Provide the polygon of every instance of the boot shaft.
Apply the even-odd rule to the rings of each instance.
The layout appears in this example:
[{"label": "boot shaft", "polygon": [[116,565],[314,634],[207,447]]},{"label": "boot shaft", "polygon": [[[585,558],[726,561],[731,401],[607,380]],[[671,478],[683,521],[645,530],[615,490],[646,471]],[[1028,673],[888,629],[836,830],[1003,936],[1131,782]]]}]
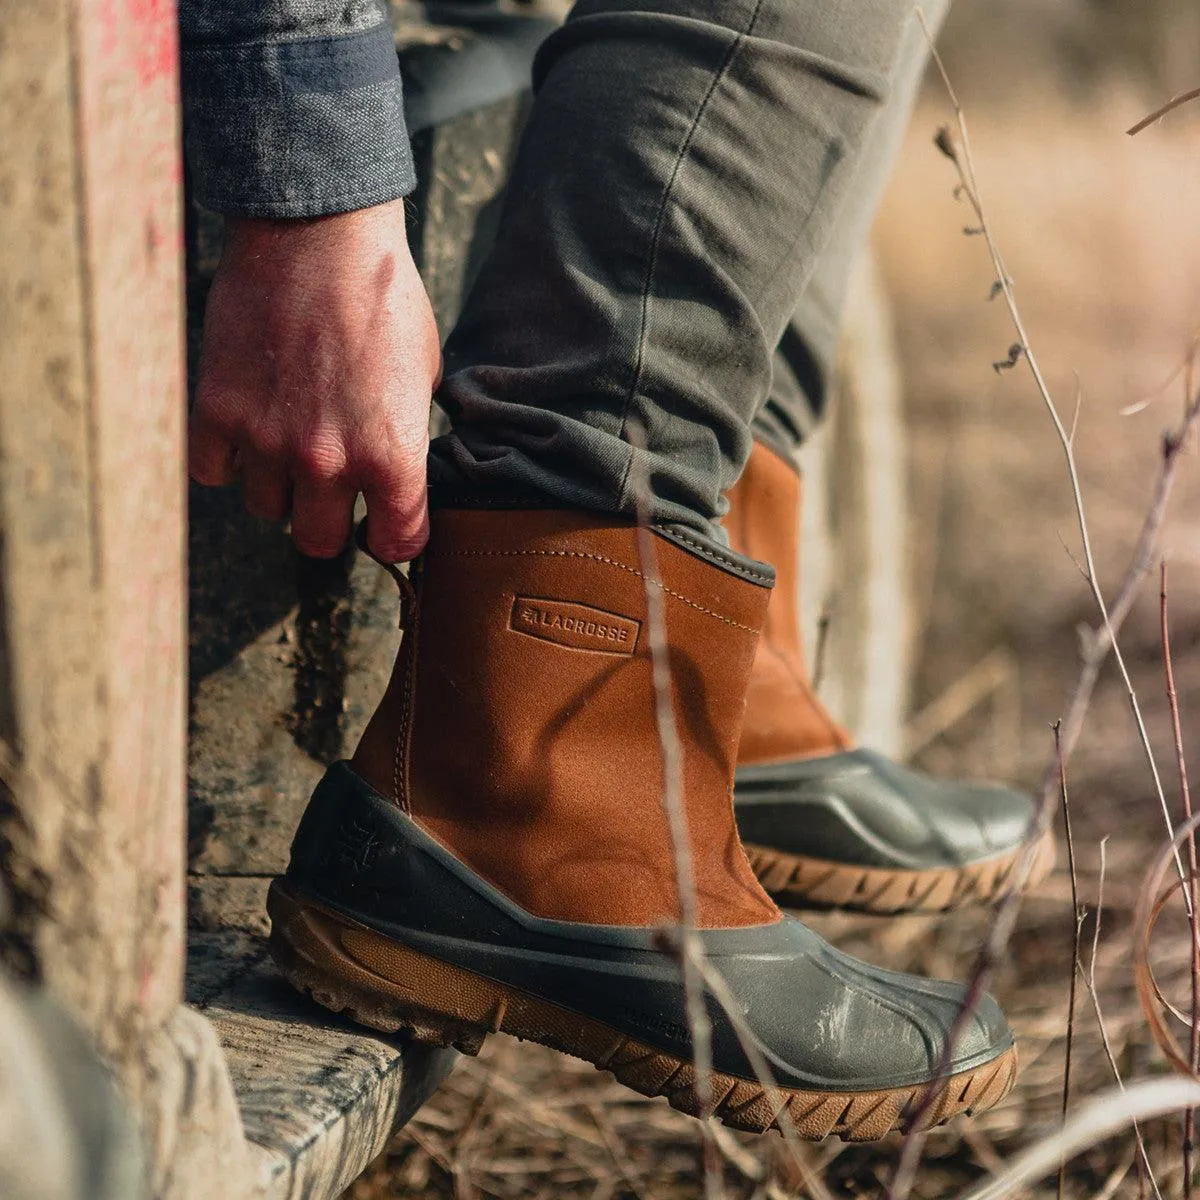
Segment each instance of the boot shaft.
[{"label": "boot shaft", "polygon": [[741,578],[652,533],[653,565],[643,561],[634,525],[581,512],[444,510],[434,513],[429,547],[414,572],[415,602],[392,684],[355,757],[355,767],[378,789],[395,798],[427,831],[527,910],[541,916],[587,923],[645,925],[677,919],[675,864],[663,802],[665,773],[653,668],[646,576],[662,600],[681,800],[686,812],[700,925],[753,925],[777,919],[777,911],[759,887],[741,849],[731,811],[731,791],[745,692],[768,596],[769,577]]},{"label": "boot shaft", "polygon": [[742,765],[755,765],[837,753],[854,745],[851,736],[827,711],[816,695],[806,667],[799,622],[801,478],[794,465],[756,441],[743,475],[728,494],[730,509],[725,521],[732,548],[741,554],[774,565],[777,579],[753,665],[738,761]]}]

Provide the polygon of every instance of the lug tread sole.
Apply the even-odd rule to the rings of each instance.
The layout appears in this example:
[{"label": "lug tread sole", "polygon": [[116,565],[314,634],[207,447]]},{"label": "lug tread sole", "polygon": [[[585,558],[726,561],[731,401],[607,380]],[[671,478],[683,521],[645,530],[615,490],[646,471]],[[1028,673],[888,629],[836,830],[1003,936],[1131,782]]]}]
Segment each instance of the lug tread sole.
[{"label": "lug tread sole", "polygon": [[[598,1020],[412,950],[293,891],[285,881],[274,882],[267,903],[272,922],[270,949],[277,964],[290,983],[326,1008],[381,1032],[406,1034],[414,1040],[476,1054],[489,1033],[500,1032],[539,1043],[592,1063],[642,1095],[666,1098],[673,1108],[698,1117],[695,1065],[624,1034]],[[713,1070],[709,1078],[714,1116],[732,1128],[761,1134],[788,1121],[802,1139],[817,1141],[833,1134],[850,1141],[875,1141],[894,1129],[907,1127],[905,1118],[922,1102],[928,1084],[864,1092],[818,1092],[786,1088],[766,1089],[757,1082]],[[996,1104],[1011,1088],[1016,1079],[1017,1060],[1015,1046],[981,1067],[950,1076],[920,1122],[923,1129]]]},{"label": "lug tread sole", "polygon": [[[923,871],[853,866],[786,853],[751,844],[744,847],[757,876],[770,896],[784,907],[831,909],[880,915],[945,912],[970,903],[986,904],[996,901],[1008,890],[1020,860],[1021,848],[1007,855],[956,868],[937,868]],[[1047,832],[1039,846],[1028,886],[1039,883],[1052,869],[1055,859],[1054,835]]]}]

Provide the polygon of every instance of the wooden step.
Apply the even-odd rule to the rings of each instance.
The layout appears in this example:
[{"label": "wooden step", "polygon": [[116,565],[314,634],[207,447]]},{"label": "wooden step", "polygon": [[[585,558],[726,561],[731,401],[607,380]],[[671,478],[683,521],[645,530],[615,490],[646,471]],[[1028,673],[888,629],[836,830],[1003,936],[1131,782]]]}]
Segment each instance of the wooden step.
[{"label": "wooden step", "polygon": [[191,877],[191,910],[207,928],[190,931],[185,998],[212,1022],[221,1041],[242,1114],[245,1135],[256,1158],[262,1200],[335,1200],[383,1149],[389,1138],[439,1086],[458,1058],[454,1051],[411,1045],[397,1038],[373,1033],[332,1014],[293,990],[275,969],[267,953],[262,913],[267,879]]}]

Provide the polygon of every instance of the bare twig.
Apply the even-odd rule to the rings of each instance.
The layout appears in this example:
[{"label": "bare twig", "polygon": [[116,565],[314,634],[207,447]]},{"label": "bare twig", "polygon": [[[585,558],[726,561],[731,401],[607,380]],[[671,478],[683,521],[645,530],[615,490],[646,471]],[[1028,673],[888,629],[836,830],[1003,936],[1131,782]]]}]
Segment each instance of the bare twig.
[{"label": "bare twig", "polygon": [[1126,131],[1129,136],[1133,136],[1160,120],[1175,109],[1191,101],[1200,98],[1200,87],[1176,95],[1165,104],[1144,118]]},{"label": "bare twig", "polygon": [[[638,490],[637,538],[639,566],[642,573],[647,611],[647,635],[651,658],[655,699],[655,710],[664,779],[663,803],[672,847],[678,903],[677,933],[681,952],[679,958],[684,994],[685,1014],[692,1041],[696,1096],[702,1133],[704,1176],[706,1200],[721,1200],[723,1192],[716,1148],[712,1141],[708,1118],[712,1112],[712,1031],[704,999],[703,980],[698,966],[704,962],[704,949],[696,928],[696,903],[690,837],[682,793],[682,752],[676,725],[662,585],[658,572],[655,541],[645,510],[649,479]],[[636,452],[644,441],[640,430],[631,430]]]},{"label": "bare twig", "polygon": [[[1165,679],[1169,708],[1171,714],[1174,744],[1184,821],[1189,822],[1193,815],[1188,774],[1183,742],[1179,703],[1175,684],[1169,632],[1167,581],[1167,565],[1164,559],[1160,569],[1160,627]],[[1189,1053],[1189,1063],[1193,1076],[1200,1072],[1200,926],[1197,887],[1197,848],[1194,830],[1186,839],[1191,900],[1188,910],[1192,946],[1191,961],[1191,1011]],[[1193,1190],[1193,1171],[1195,1140],[1195,1110],[1189,1107],[1184,1116],[1182,1156],[1184,1199],[1190,1200]]]},{"label": "bare twig", "polygon": [[961,1007],[947,1035],[933,1079],[908,1117],[908,1131],[905,1136],[896,1168],[885,1192],[885,1200],[905,1200],[911,1191],[925,1140],[922,1122],[944,1089],[949,1076],[954,1051],[984,996],[995,966],[1002,959],[1016,921],[1024,891],[1052,820],[1055,796],[1042,796],[1024,843],[1008,890],[996,908],[987,935],[975,961]]},{"label": "bare twig", "polygon": [[[1163,876],[1178,848],[1200,825],[1200,813],[1196,813],[1182,823],[1173,840],[1160,851],[1148,871],[1135,908],[1133,958],[1134,972],[1140,1004],[1156,1044],[1177,1071],[1195,1078],[1189,1054],[1180,1050],[1160,1011],[1161,999],[1150,963],[1150,945],[1154,926],[1169,896],[1179,885],[1175,885],[1160,895]],[[1188,891],[1186,882],[1181,890]]]},{"label": "bare twig", "polygon": [[706,986],[717,1002],[729,1017],[753,1071],[777,1117],[775,1124],[789,1148],[794,1163],[812,1200],[833,1200],[819,1177],[814,1175],[805,1159],[803,1148],[787,1109],[788,1094],[779,1087],[742,1010],[722,976],[704,960],[696,964]]},{"label": "bare twig", "polygon": [[[1107,838],[1103,838],[1099,847],[1100,859],[1093,936],[1089,965],[1084,980],[1098,1024],[1106,1057],[1118,1088],[1124,1093],[1125,1085],[1112,1046],[1100,1001],[1096,981],[1096,967],[1104,905],[1104,890],[1107,862]],[[1132,1123],[1138,1151],[1139,1175],[1150,1183],[1158,1200],[1162,1199],[1138,1121],[1133,1118]]]},{"label": "bare twig", "polygon": [[1073,448],[1079,419],[1082,408],[1083,393],[1082,382],[1076,372],[1076,392],[1075,401],[1071,424],[1068,436],[1068,442]]},{"label": "bare twig", "polygon": [[[809,1166],[787,1107],[788,1096],[777,1084],[737,1001],[722,976],[709,965],[696,929],[694,886],[688,829],[680,788],[682,778],[680,746],[675,722],[662,595],[663,585],[657,574],[653,536],[639,500],[638,529],[639,565],[645,581],[648,638],[654,674],[656,711],[665,777],[664,804],[668,817],[679,893],[680,919],[673,929],[662,931],[668,948],[679,958],[684,981],[688,1025],[692,1034],[697,1100],[704,1133],[705,1192],[709,1200],[720,1197],[719,1151],[712,1114],[711,1074],[712,1070],[711,1025],[703,1002],[706,989],[729,1018],[755,1075],[777,1114],[776,1125],[788,1146],[795,1165],[812,1200],[833,1200],[831,1195]],[[633,430],[635,447],[641,430]]]},{"label": "bare twig", "polygon": [[823,608],[818,619],[816,639],[811,677],[813,692],[819,693],[824,674],[829,630],[832,618],[830,607],[827,603]]},{"label": "bare twig", "polygon": [[[1062,1118],[1065,1125],[1070,1099],[1072,1052],[1074,1043],[1077,978],[1080,968],[1080,948],[1085,911],[1079,903],[1077,873],[1074,842],[1072,833],[1065,761],[1063,756],[1061,740],[1061,721],[1054,724],[1055,750],[1059,761],[1061,801],[1070,878],[1073,916],[1073,935],[1064,1062],[1062,1102]],[[1066,1158],[1060,1160],[1057,1187],[1058,1200],[1063,1200],[1066,1177]]]},{"label": "bare twig", "polygon": [[1187,352],[1162,383],[1141,398],[1119,409],[1118,414],[1122,416],[1130,416],[1138,414],[1156,402],[1174,382],[1182,377],[1185,412],[1194,390],[1194,369],[1197,358],[1200,353],[1200,330],[1193,333]]},{"label": "bare twig", "polygon": [[[1111,647],[1110,630],[1119,631],[1132,608],[1141,586],[1155,559],[1155,551],[1166,516],[1167,506],[1176,478],[1182,450],[1190,438],[1200,416],[1200,394],[1186,412],[1181,424],[1163,439],[1161,460],[1150,504],[1124,577],[1109,612],[1109,626],[1087,631],[1081,636],[1081,671],[1062,722],[1062,739],[1065,756],[1068,760],[1080,733],[1103,664]],[[1047,764],[1041,784],[1042,791],[1055,790],[1057,783],[1057,763],[1053,760]]]}]

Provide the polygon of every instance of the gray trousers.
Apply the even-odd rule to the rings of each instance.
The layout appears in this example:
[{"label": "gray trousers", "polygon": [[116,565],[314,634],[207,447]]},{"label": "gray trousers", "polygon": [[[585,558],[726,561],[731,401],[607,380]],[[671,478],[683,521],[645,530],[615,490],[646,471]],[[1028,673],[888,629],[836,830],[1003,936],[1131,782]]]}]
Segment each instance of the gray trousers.
[{"label": "gray trousers", "polygon": [[[434,441],[429,459],[434,504],[552,504],[647,517],[721,543],[724,495],[744,467],[754,436],[784,451],[796,446],[824,411],[850,272],[863,243],[902,138],[928,51],[909,0],[578,0],[567,22],[546,41],[535,64],[535,101],[508,187],[496,240],[446,346],[446,371],[438,400],[450,418],[452,432]],[[926,17],[936,27],[949,0],[928,0]]]}]

